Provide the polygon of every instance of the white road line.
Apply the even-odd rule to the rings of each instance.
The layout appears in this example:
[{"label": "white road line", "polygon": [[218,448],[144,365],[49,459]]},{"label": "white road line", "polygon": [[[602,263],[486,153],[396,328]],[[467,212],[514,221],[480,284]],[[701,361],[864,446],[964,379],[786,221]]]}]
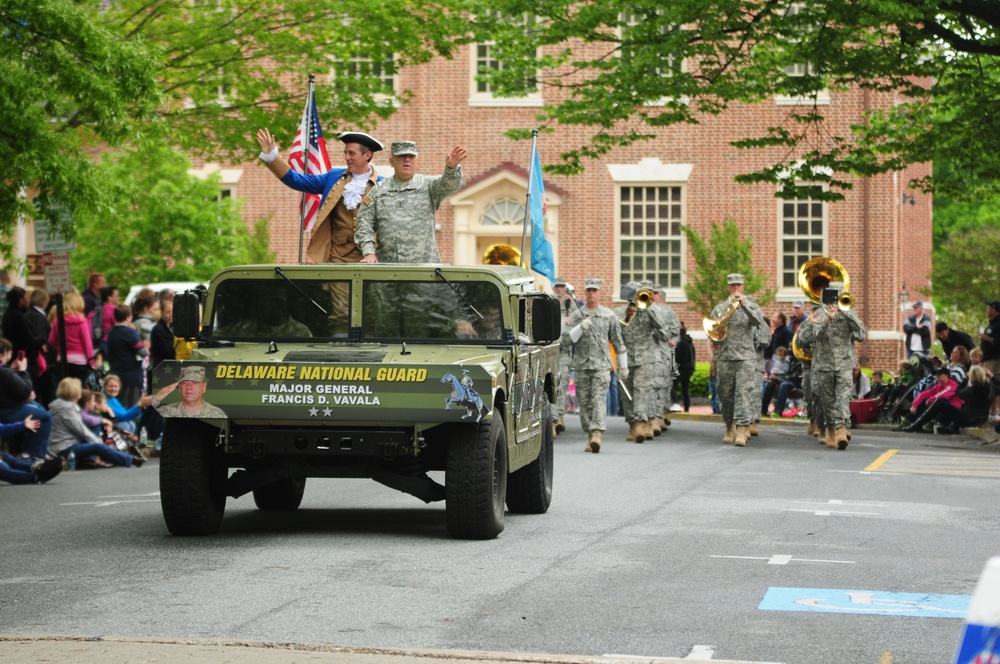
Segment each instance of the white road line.
[{"label": "white road line", "polygon": [[776,554],[769,557],[741,556],[713,555],[708,556],[714,558],[751,560],[760,560],[767,561],[767,564],[785,565],[791,562],[821,563],[840,564],[856,564],[856,561],[817,559],[803,559],[795,558],[789,555],[781,554]]},{"label": "white road line", "polygon": [[104,507],[128,503],[155,503],[160,501],[158,500],[121,500],[119,501],[108,501],[86,502],[64,503],[60,506],[91,506]]},{"label": "white road line", "polygon": [[683,659],[711,660],[714,656],[714,647],[707,645],[694,645],[688,655]]},{"label": "white road line", "polygon": [[781,511],[800,512],[812,513],[817,516],[848,515],[862,515],[881,516],[881,513],[863,512],[841,511],[820,511],[804,509],[796,509],[786,508]]}]

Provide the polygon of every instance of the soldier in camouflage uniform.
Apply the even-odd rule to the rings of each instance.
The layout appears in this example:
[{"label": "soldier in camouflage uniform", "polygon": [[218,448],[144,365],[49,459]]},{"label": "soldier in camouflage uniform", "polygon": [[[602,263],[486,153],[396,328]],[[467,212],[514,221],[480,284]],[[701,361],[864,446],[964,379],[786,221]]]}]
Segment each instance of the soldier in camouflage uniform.
[{"label": "soldier in camouflage uniform", "polygon": [[865,327],[853,309],[840,310],[838,304],[831,304],[817,314],[813,328],[815,332],[814,351],[812,366],[812,387],[817,401],[823,404],[819,425],[821,429],[820,438],[828,447],[843,450],[847,448],[849,437],[850,415],[849,402],[853,387],[852,369],[857,362],[853,343],[865,340]]},{"label": "soldier in camouflage uniform", "polygon": [[[809,425],[807,431],[808,435],[819,436],[820,432],[818,424],[821,419],[822,404],[815,399],[812,387],[812,356],[815,337],[815,317],[808,317],[799,323],[798,329],[793,337],[793,345],[797,347],[804,357],[798,357],[802,365],[803,370],[802,385],[803,396],[802,401],[805,405],[809,420]],[[806,332],[802,331],[805,326]],[[810,333],[809,327],[813,328]]]},{"label": "soldier in camouflage uniform", "polygon": [[666,289],[653,285],[654,293],[654,303],[651,307],[651,311],[659,322],[659,329],[655,335],[655,339],[661,358],[657,366],[655,381],[658,406],[653,429],[658,428],[664,431],[670,424],[669,415],[672,404],[671,392],[675,371],[675,355],[674,350],[679,339],[681,323],[679,318],[670,306],[666,304],[665,297]]},{"label": "soldier in camouflage uniform", "polygon": [[742,274],[734,273],[727,276],[730,298],[715,307],[710,317],[720,319],[730,310],[731,304],[737,305],[726,325],[727,335],[720,343],[717,358],[718,390],[722,404],[722,416],[726,426],[726,432],[723,439],[723,443],[745,446],[750,436],[750,425],[760,410],[760,399],[756,383],[760,383],[756,345],[756,327],[766,327],[762,312],[751,297],[744,294],[744,278]]},{"label": "soldier in camouflage uniform", "polygon": [[[204,401],[204,395],[207,388],[206,372],[204,366],[186,366],[181,369],[178,382],[162,388],[152,399],[152,405],[163,418],[173,418],[226,419],[226,414],[221,409]],[[162,405],[162,401],[169,393],[178,388],[182,398],[180,402]]]},{"label": "soldier in camouflage uniform", "polygon": [[628,352],[628,378],[623,380],[626,390],[622,391],[623,408],[626,420],[630,426],[626,440],[639,443],[652,439],[658,431],[654,431],[660,407],[655,387],[655,375],[663,358],[653,336],[660,330],[660,322],[652,311],[652,307],[638,308],[634,302],[640,284],[633,282],[621,287],[621,298],[627,303],[615,310],[615,317],[619,321],[622,337]]},{"label": "soldier in camouflage uniform", "polygon": [[[764,380],[766,362],[764,358],[764,352],[771,342],[771,335],[769,326],[765,319],[765,325],[754,328],[755,349],[757,353],[757,379],[756,383],[757,393],[757,400],[762,401],[763,394]],[[758,424],[761,419],[761,410],[757,409],[754,414],[754,418],[750,425],[749,431],[751,436],[758,436]]]},{"label": "soldier in camouflage uniform", "polygon": [[435,213],[445,199],[460,189],[463,179],[461,164],[468,152],[458,145],[446,158],[446,167],[442,176],[430,177],[415,173],[417,153],[415,143],[411,141],[392,142],[389,161],[394,169],[394,176],[384,180],[362,198],[354,239],[363,254],[362,263],[384,262],[397,263],[441,263],[435,236]]},{"label": "soldier in camouflage uniform", "polygon": [[588,443],[584,451],[598,453],[600,449],[602,433],[606,428],[606,402],[610,379],[610,357],[607,344],[611,343],[617,355],[619,365],[618,374],[624,381],[628,376],[628,355],[619,330],[620,326],[612,311],[600,305],[598,292],[601,286],[601,278],[586,278],[586,307],[572,311],[569,336],[575,345],[573,355],[573,367],[577,398],[582,427],[588,434]]},{"label": "soldier in camouflage uniform", "polygon": [[562,277],[557,277],[553,287],[554,292],[560,301],[562,326],[562,334],[560,340],[559,365],[559,380],[557,388],[554,414],[554,430],[557,435],[565,430],[564,416],[567,411],[567,397],[571,370],[572,344],[568,336],[570,319],[570,315],[576,307],[575,302],[567,289],[567,281]]}]

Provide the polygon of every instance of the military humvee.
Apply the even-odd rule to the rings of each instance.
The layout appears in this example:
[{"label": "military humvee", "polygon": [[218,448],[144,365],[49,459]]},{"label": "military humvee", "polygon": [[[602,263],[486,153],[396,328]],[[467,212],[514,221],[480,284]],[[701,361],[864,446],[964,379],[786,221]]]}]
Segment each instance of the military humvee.
[{"label": "military humvee", "polygon": [[[153,374],[154,404],[165,419],[160,465],[161,507],[169,532],[178,535],[207,535],[220,529],[227,498],[251,494],[260,510],[295,510],[301,503],[307,478],[368,478],[428,502],[444,500],[446,528],[452,537],[472,539],[495,538],[504,528],[504,506],[516,513],[546,513],[552,495],[553,447],[550,407],[558,377],[559,302],[536,290],[531,274],[517,266],[375,265],[307,265],[231,267],[216,274],[207,293],[177,294],[174,306],[174,334],[198,340],[189,360],[162,362]],[[443,487],[426,473],[444,470]]]}]

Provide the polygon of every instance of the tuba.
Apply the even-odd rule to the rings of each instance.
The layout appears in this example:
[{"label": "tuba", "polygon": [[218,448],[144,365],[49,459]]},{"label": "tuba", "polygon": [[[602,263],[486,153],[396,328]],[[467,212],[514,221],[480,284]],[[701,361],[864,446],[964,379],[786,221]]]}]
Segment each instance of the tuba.
[{"label": "tuba", "polygon": [[497,265],[520,266],[521,252],[513,246],[502,244],[493,244],[488,247],[484,253],[482,261],[483,265]]},{"label": "tuba", "polygon": [[796,332],[792,340],[791,346],[792,352],[795,358],[802,362],[810,361],[811,362],[813,358],[813,354],[811,350],[805,350],[800,347],[798,343],[798,332]]},{"label": "tuba", "polygon": [[727,335],[727,330],[726,325],[730,319],[739,307],[739,301],[731,297],[728,308],[719,319],[714,319],[710,317],[703,318],[703,328],[710,339],[716,343],[723,341]]},{"label": "tuba", "polygon": [[798,275],[798,282],[800,287],[809,300],[816,304],[822,304],[822,291],[832,283],[837,282],[843,282],[843,290],[839,296],[837,304],[841,311],[846,311],[854,306],[855,298],[849,293],[849,275],[843,264],[836,260],[828,257],[817,257],[806,262],[800,269]]}]

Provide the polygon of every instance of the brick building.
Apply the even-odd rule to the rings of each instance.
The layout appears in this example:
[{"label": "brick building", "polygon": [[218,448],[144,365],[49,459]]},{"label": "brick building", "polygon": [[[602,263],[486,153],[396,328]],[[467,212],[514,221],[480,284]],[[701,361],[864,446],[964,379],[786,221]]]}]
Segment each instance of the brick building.
[{"label": "brick building", "polygon": [[[900,329],[918,290],[927,286],[931,265],[932,200],[904,186],[911,178],[929,174],[929,165],[914,167],[908,172],[854,180],[854,187],[841,202],[777,199],[770,185],[745,186],[735,183],[732,178],[778,158],[778,153],[735,150],[729,141],[763,133],[767,127],[780,124],[797,100],[777,98],[761,104],[737,106],[719,117],[705,116],[698,126],[677,126],[661,130],[657,139],[615,151],[603,160],[586,163],[586,173],[571,177],[545,177],[550,239],[554,248],[557,273],[581,288],[585,277],[603,277],[606,287],[602,294],[607,305],[625,280],[650,278],[671,288],[669,301],[696,339],[705,339],[698,314],[688,307],[682,288],[691,259],[680,226],[686,224],[706,237],[711,224],[735,218],[744,236],[752,236],[755,265],[771,277],[771,285],[778,288],[777,301],[765,307],[765,313],[791,312],[791,302],[804,297],[795,280],[800,265],[814,256],[833,256],[848,268],[857,311],[869,330],[869,340],[859,347],[859,356],[872,368],[894,368],[903,353]],[[438,212],[438,243],[443,260],[458,264],[479,262],[486,247],[497,242],[520,246],[530,145],[506,140],[501,134],[510,127],[530,127],[544,94],[515,99],[496,99],[472,77],[489,56],[488,49],[466,47],[457,57],[403,70],[386,83],[415,93],[414,101],[370,132],[387,144],[394,140],[415,140],[420,152],[419,173],[438,174],[451,147],[461,144],[471,152],[464,164],[466,183]],[[281,186],[259,162],[223,166],[223,187],[242,200],[248,224],[261,217],[271,217],[272,248],[283,262],[298,260],[298,194]],[[831,133],[844,134],[849,124],[861,123],[863,109],[889,106],[893,96],[852,90],[819,95]],[[561,152],[579,145],[587,134],[580,128],[567,127],[538,139],[542,164],[555,161]],[[364,128],[324,124],[332,162],[341,164],[340,149],[333,137],[338,131]],[[375,154],[374,167],[384,174],[389,170],[385,152]],[[290,117],[280,133],[290,137],[299,119]],[[322,98],[329,90],[317,86],[322,122]],[[703,342],[698,344],[699,359],[708,357]],[[216,170],[219,166],[200,164],[199,171]]]}]

